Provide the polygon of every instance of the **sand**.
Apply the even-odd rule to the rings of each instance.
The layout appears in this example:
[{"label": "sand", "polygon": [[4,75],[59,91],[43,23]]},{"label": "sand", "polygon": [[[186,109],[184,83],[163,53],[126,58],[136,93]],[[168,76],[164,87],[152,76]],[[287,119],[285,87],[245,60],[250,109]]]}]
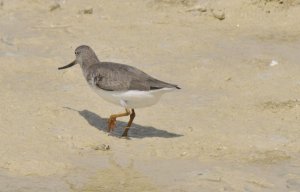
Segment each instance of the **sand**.
[{"label": "sand", "polygon": [[[300,53],[300,2],[296,0],[277,1],[255,0],[198,0],[177,0],[117,1],[91,0],[87,1],[71,0],[50,1],[34,0],[0,0],[0,88],[0,192],[51,192],[146,191],[194,192],[221,191],[265,192],[300,191],[300,132],[299,128],[300,110]],[[111,113],[123,112],[122,108],[105,102],[88,87],[78,66],[62,71],[56,69],[74,60],[74,48],[83,44],[92,46],[100,60],[130,64],[160,79],[179,85],[183,89],[165,95],[156,106],[136,110],[137,115],[130,133],[131,140],[118,139],[128,118],[120,118],[113,136],[106,133],[106,119]]]}]

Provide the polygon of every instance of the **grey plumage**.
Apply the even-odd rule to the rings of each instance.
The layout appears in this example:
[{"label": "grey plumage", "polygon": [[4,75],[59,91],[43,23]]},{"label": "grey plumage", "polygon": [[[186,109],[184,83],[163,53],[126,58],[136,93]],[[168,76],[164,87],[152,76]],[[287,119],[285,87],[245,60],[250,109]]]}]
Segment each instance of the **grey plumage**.
[{"label": "grey plumage", "polygon": [[161,81],[154,78],[140,70],[134,67],[128,65],[115,63],[111,62],[100,62],[93,50],[87,46],[84,45],[79,47],[75,50],[75,55],[81,55],[79,63],[81,66],[84,76],[89,83],[107,91],[115,91],[134,90],[147,91],[156,89],[169,88],[174,88],[181,89],[176,85],[172,84]]},{"label": "grey plumage", "polygon": [[90,73],[85,74],[85,77],[88,82],[91,83],[104,90],[110,91],[114,91],[135,90],[146,91],[155,89],[168,88],[173,88],[175,87],[179,89],[179,86],[175,85],[158,80],[152,77],[138,69],[127,65],[115,63],[107,62],[100,62],[92,65],[87,69]]}]

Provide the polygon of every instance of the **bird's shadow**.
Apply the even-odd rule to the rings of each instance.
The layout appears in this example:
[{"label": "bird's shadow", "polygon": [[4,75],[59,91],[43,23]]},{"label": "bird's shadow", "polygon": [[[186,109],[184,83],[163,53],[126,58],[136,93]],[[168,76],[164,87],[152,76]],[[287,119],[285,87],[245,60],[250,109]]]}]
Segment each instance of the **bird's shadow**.
[{"label": "bird's shadow", "polygon": [[[129,137],[134,138],[156,137],[168,138],[179,137],[183,135],[173,133],[163,130],[158,129],[151,126],[143,126],[133,123],[128,133]],[[107,123],[108,119],[104,118],[102,118],[98,115],[95,113],[88,110],[81,110],[81,111],[73,109],[68,107],[63,107],[66,109],[72,110],[77,112],[92,126],[101,131],[107,132]],[[126,122],[120,121],[117,120],[117,124],[112,134],[114,136],[120,137],[122,134],[127,124]]]}]

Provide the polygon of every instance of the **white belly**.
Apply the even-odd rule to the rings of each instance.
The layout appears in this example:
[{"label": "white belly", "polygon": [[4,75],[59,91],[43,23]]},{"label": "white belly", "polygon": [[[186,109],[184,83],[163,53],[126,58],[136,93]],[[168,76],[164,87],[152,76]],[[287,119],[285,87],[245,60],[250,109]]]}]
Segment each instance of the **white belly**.
[{"label": "white belly", "polygon": [[146,91],[131,90],[127,91],[106,91],[101,89],[97,87],[91,86],[92,89],[100,96],[105,100],[107,101],[123,107],[126,108],[134,108],[132,109],[147,107],[153,105],[158,102],[162,94],[174,90],[173,88],[165,88],[156,90]]}]

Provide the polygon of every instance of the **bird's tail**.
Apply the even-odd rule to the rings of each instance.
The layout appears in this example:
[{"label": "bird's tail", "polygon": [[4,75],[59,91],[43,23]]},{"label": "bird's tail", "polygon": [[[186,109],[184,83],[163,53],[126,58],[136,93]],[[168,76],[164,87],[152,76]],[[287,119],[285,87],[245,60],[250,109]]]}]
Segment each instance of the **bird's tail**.
[{"label": "bird's tail", "polygon": [[152,90],[166,88],[172,88],[181,89],[178,85],[172,84],[165,82],[155,79],[151,79],[150,82],[150,89]]}]

